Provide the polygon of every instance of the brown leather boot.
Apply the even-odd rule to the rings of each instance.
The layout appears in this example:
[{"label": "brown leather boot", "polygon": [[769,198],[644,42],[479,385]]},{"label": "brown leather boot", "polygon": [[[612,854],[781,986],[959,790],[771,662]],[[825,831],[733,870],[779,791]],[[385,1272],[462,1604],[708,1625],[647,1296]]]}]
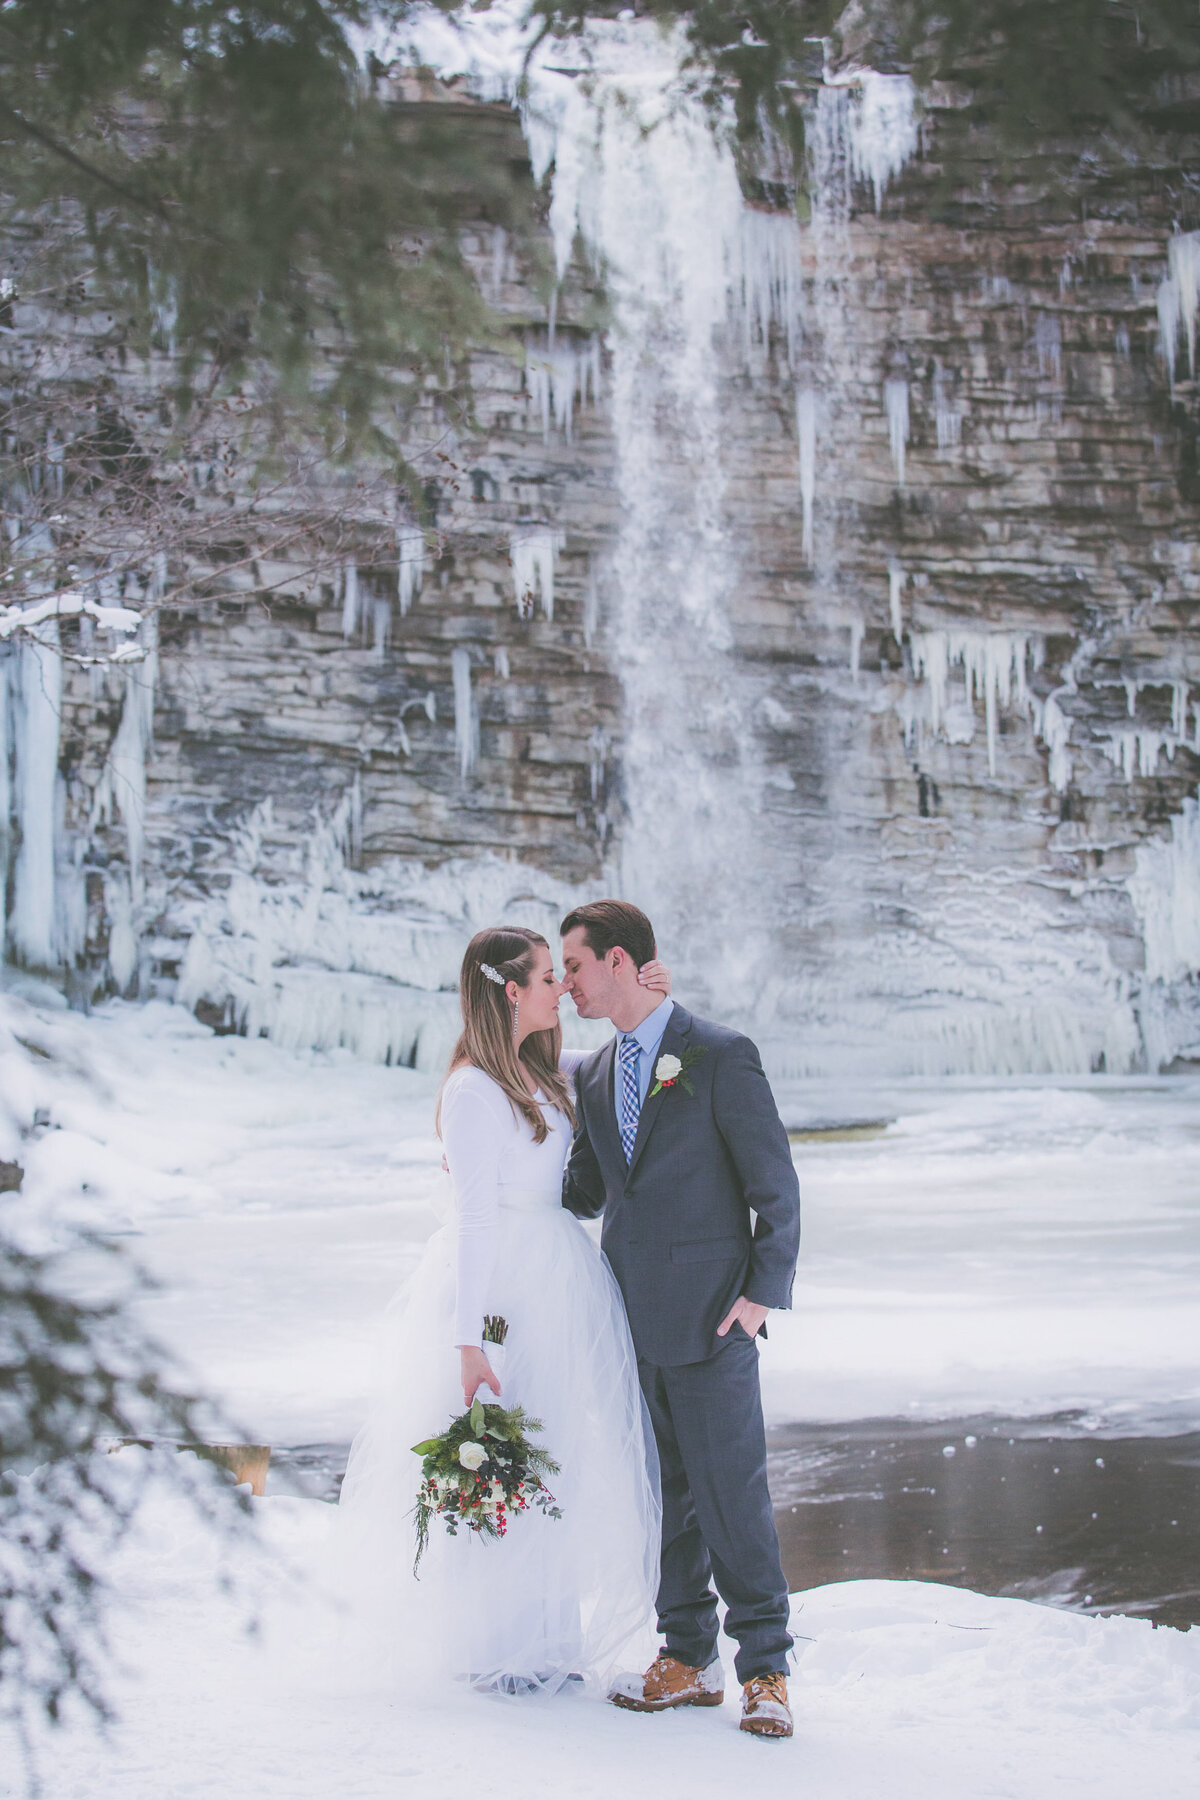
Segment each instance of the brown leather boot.
[{"label": "brown leather boot", "polygon": [[739,1729],[762,1737],[779,1738],[791,1737],[793,1733],[793,1721],[788,1699],[786,1676],[782,1673],[769,1673],[749,1679],[743,1685],[743,1708]]},{"label": "brown leather boot", "polygon": [[719,1660],[702,1669],[687,1665],[664,1651],[644,1674],[630,1673],[619,1676],[609,1691],[608,1699],[617,1706],[642,1712],[652,1712],[686,1705],[721,1706],[724,1696],[723,1668]]}]

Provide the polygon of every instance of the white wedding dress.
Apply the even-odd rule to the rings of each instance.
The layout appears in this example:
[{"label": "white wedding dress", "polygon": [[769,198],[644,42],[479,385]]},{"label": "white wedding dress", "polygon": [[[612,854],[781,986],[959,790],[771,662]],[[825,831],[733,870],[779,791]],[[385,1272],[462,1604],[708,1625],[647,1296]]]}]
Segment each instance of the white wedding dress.
[{"label": "white wedding dress", "polygon": [[[622,1300],[609,1266],[582,1225],[561,1206],[563,1172],[572,1139],[568,1119],[539,1095],[549,1133],[541,1145],[496,1084],[478,1069],[465,1066],[449,1077],[442,1099],[442,1129],[453,1194],[453,1217],[433,1236],[409,1285],[392,1310],[380,1384],[368,1420],[353,1444],[341,1496],[339,1531],[355,1590],[355,1629],[371,1646],[370,1661],[391,1679],[453,1677],[501,1691],[555,1690],[568,1681],[605,1682],[616,1666],[650,1649],[659,1555],[657,1468]],[[543,1421],[542,1443],[562,1468],[548,1483],[563,1511],[559,1521],[534,1511],[513,1518],[500,1542],[464,1530],[451,1539],[435,1518],[418,1579],[413,1578],[414,1503],[421,1467],[410,1446],[442,1430],[463,1408],[457,1344],[479,1343],[484,1313],[502,1315],[508,1323],[501,1398]]]}]

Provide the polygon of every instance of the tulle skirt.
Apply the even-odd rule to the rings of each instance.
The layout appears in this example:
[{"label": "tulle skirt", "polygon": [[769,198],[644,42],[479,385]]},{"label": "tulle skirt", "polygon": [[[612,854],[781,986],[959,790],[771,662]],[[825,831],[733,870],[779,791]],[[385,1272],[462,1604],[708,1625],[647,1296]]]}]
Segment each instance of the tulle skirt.
[{"label": "tulle skirt", "polygon": [[450,1538],[437,1518],[416,1579],[413,1510],[421,1466],[410,1446],[441,1431],[463,1409],[458,1352],[451,1346],[454,1291],[454,1226],[437,1231],[385,1323],[379,1385],[367,1422],[353,1444],[339,1508],[337,1556],[341,1585],[351,1599],[349,1634],[371,1668],[389,1682],[458,1680],[501,1692],[555,1691],[567,1683],[605,1684],[615,1669],[651,1655],[660,1534],[657,1464],[621,1296],[607,1262],[577,1220],[544,1197],[536,1204],[501,1207],[501,1241],[487,1309],[508,1320],[501,1398],[543,1422],[541,1441],[562,1471],[546,1479],[563,1514],[555,1520],[534,1509],[513,1518],[499,1542],[464,1530]]}]

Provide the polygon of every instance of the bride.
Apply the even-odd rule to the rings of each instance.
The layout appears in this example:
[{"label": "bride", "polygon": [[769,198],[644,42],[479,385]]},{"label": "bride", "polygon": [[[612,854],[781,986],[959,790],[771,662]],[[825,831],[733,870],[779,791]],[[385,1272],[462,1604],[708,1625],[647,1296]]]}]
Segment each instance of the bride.
[{"label": "bride", "polygon": [[[429,1243],[392,1325],[382,1382],[369,1418],[353,1444],[341,1496],[341,1522],[358,1575],[360,1614],[373,1615],[378,1656],[394,1676],[405,1667],[506,1692],[555,1691],[570,1681],[602,1682],[651,1624],[658,1578],[659,1507],[652,1433],[645,1422],[634,1352],[616,1280],[592,1239],[560,1202],[574,1123],[571,1078],[581,1057],[562,1052],[557,1010],[562,993],[546,940],[531,929],[502,927],[479,932],[468,945],[459,978],[463,1026],[439,1100],[439,1126],[454,1197],[453,1218]],[[450,1538],[435,1519],[418,1581],[413,1575],[414,1505],[421,1466],[410,1446],[442,1430],[482,1386],[543,1422],[542,1443],[562,1471],[549,1479],[562,1519],[532,1511],[515,1518],[499,1543],[465,1530]],[[507,1320],[503,1381],[491,1366],[481,1340],[485,1313]],[[651,963],[640,977],[647,986],[669,990],[667,971]]]}]

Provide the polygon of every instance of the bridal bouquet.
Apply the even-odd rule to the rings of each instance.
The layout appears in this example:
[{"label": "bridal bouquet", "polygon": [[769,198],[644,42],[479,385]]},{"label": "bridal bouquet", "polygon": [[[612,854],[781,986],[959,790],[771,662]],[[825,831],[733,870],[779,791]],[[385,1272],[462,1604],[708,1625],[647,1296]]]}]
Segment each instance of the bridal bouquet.
[{"label": "bridal bouquet", "polygon": [[[558,1520],[563,1515],[541,1476],[558,1474],[559,1467],[544,1449],[530,1441],[530,1434],[542,1431],[542,1422],[528,1417],[521,1407],[505,1408],[496,1398],[482,1399],[487,1387],[479,1388],[468,1411],[452,1420],[444,1432],[412,1447],[422,1459],[422,1473],[416,1501],[416,1546],[414,1574],[427,1546],[433,1518],[442,1516],[448,1535],[455,1536],[461,1526],[493,1539],[505,1536],[509,1515],[535,1508]],[[506,1320],[498,1317],[485,1318],[484,1345],[498,1373],[496,1352],[507,1336]]]}]

